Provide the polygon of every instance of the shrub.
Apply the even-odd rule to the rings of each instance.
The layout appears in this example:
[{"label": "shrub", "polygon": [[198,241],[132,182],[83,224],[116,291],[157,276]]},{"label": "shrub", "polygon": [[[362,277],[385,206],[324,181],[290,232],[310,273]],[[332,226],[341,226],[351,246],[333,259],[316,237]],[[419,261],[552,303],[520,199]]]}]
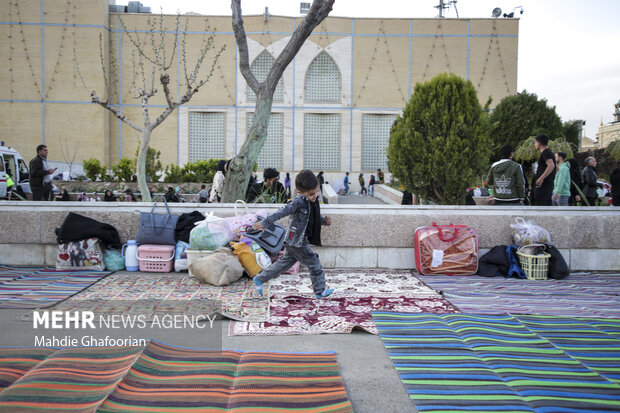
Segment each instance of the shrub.
[{"label": "shrub", "polygon": [[83,169],[87,178],[88,178],[92,181],[96,181],[100,179],[98,178],[106,175],[106,168],[101,165],[99,160],[95,158],[90,158],[83,162]]}]

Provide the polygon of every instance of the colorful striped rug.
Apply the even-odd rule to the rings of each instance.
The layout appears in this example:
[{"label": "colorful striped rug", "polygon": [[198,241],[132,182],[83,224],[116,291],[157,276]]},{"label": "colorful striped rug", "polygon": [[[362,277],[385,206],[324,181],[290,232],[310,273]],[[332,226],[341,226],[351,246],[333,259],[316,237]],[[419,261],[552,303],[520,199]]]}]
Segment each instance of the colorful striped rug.
[{"label": "colorful striped rug", "polygon": [[191,412],[215,411],[348,412],[352,410],[334,353],[288,353],[224,351],[220,350],[188,349],[152,341],[145,347],[90,347],[60,350],[44,349],[0,349],[0,382],[7,388],[0,388],[0,411],[33,411],[164,412],[176,411]]},{"label": "colorful striped rug", "polygon": [[561,280],[534,280],[498,277],[464,276],[417,276],[427,285],[443,293],[446,298],[464,313],[487,314],[533,314],[578,317],[620,317],[620,273],[572,273],[568,278]]},{"label": "colorful striped rug", "polygon": [[452,314],[446,315],[375,312],[373,316],[386,350],[419,412],[561,412],[581,412],[620,411],[620,387],[617,376],[620,359],[620,319],[571,318],[528,316]]},{"label": "colorful striped rug", "polygon": [[0,265],[0,308],[28,309],[33,308],[46,308],[68,298],[89,287],[112,272],[101,271],[62,271],[49,267],[17,267]]},{"label": "colorful striped rug", "polygon": [[[64,411],[93,412],[115,388],[142,352],[143,347],[84,347],[58,350],[33,367],[0,393],[0,411]],[[32,352],[42,349],[22,349],[22,357],[11,348],[11,357],[0,357],[0,371],[6,371],[7,365],[10,367],[25,360],[30,366],[33,362]],[[0,349],[0,354],[5,355],[7,349]]]}]

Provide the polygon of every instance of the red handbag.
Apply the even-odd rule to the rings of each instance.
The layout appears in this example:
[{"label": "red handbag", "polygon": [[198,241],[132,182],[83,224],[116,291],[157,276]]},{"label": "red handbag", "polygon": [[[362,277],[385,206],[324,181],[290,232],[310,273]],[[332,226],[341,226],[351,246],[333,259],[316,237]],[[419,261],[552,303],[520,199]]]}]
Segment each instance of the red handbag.
[{"label": "red handbag", "polygon": [[478,238],[474,229],[464,225],[447,225],[439,226],[435,223],[430,226],[416,228],[414,241],[416,268],[419,274],[428,275],[438,274],[455,275],[469,275],[477,273],[478,263]]}]

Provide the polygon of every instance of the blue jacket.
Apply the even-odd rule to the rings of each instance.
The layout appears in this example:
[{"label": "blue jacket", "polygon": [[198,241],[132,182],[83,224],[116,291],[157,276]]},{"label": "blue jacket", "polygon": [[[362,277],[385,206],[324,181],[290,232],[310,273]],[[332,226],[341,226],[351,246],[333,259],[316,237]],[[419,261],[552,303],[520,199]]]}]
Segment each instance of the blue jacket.
[{"label": "blue jacket", "polygon": [[[285,242],[294,247],[301,247],[304,241],[306,230],[309,222],[310,210],[310,202],[308,198],[302,195],[298,195],[289,203],[263,220],[262,225],[266,227],[270,226],[275,222],[284,217],[291,215],[288,232]],[[324,216],[320,215],[321,225],[326,225]]]}]

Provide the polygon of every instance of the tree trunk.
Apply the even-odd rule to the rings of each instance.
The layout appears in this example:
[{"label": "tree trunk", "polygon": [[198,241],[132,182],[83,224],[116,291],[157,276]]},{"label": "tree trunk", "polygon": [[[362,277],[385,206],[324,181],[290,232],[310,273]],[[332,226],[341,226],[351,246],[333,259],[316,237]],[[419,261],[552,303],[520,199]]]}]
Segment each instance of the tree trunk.
[{"label": "tree trunk", "polygon": [[151,137],[152,129],[148,128],[144,128],[141,141],[136,163],[136,173],[138,182],[138,186],[141,193],[143,203],[144,202],[151,202],[152,200],[150,195],[150,191],[146,181],[146,164],[148,149]]},{"label": "tree trunk", "polygon": [[251,173],[266,139],[272,104],[272,94],[263,97],[260,91],[257,97],[256,108],[252,122],[245,141],[237,155],[232,159],[227,172],[222,198],[222,202],[234,202],[237,200],[245,200],[245,197]]},{"label": "tree trunk", "polygon": [[267,137],[267,129],[271,113],[273,94],[284,71],[300,49],[305,41],[312,32],[328,15],[332,8],[334,0],[313,0],[310,10],[299,26],[297,27],[283,50],[277,58],[263,83],[259,83],[251,70],[249,59],[248,47],[241,9],[241,0],[231,0],[231,5],[233,17],[233,29],[239,52],[239,68],[244,78],[257,96],[256,107],[252,124],[241,149],[237,155],[231,160],[224,185],[222,202],[234,202],[240,199],[244,200],[251,172]]}]

